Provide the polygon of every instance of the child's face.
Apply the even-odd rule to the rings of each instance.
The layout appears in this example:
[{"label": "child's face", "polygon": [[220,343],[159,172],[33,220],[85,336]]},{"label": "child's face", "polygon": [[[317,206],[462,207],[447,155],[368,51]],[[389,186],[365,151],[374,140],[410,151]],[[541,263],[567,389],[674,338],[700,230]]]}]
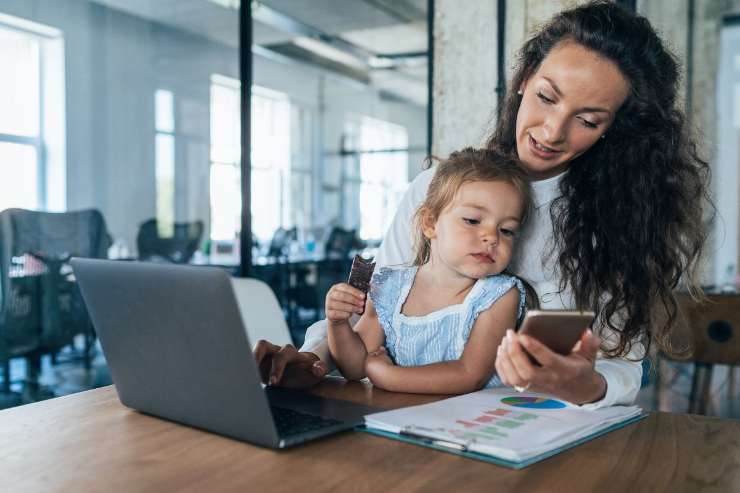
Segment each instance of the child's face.
[{"label": "child's face", "polygon": [[433,225],[426,228],[425,233],[431,241],[431,260],[444,266],[459,275],[470,278],[477,279],[500,273],[508,266],[513,252],[514,244],[523,212],[522,198],[514,186],[505,182],[496,181],[492,182],[469,182],[461,186],[452,202],[442,212]]}]

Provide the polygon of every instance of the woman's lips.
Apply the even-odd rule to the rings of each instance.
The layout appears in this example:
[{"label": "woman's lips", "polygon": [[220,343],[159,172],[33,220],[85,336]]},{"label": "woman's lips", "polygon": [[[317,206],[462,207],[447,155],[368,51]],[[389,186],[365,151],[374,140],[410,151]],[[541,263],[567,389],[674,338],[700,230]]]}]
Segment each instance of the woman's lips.
[{"label": "woman's lips", "polygon": [[532,136],[528,134],[528,143],[530,151],[536,156],[542,159],[550,159],[560,154],[563,151],[554,150],[544,146],[535,140]]}]

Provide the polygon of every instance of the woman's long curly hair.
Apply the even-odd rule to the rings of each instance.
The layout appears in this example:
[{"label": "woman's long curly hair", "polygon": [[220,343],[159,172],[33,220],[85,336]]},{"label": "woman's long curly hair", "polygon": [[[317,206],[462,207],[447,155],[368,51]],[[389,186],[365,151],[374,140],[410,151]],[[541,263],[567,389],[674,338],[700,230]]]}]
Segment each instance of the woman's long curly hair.
[{"label": "woman's long curly hair", "polygon": [[[618,111],[604,139],[600,139],[586,152],[572,161],[560,184],[560,196],[551,205],[556,255],[561,276],[560,290],[572,289],[577,308],[595,310],[599,329],[608,327],[620,334],[618,344],[604,344],[602,350],[609,356],[625,356],[636,342],[644,343],[647,352],[653,341],[662,349],[672,352],[669,336],[679,311],[674,291],[681,279],[693,294],[701,294],[698,284],[698,264],[708,232],[706,213],[713,218],[714,208],[708,194],[709,166],[700,157],[686,127],[684,115],[677,107],[678,64],[645,18],[631,13],[612,2],[596,1],[558,14],[523,46],[510,88],[519,88],[534,74],[550,51],[561,41],[573,41],[615,63],[631,85],[629,95]],[[510,90],[504,101],[501,116],[486,146],[516,153],[516,121],[521,98]]]}]

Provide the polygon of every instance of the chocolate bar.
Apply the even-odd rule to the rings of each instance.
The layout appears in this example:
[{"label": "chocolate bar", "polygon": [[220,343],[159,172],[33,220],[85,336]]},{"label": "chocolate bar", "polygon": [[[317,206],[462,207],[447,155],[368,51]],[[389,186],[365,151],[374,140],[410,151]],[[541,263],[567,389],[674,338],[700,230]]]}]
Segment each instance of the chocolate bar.
[{"label": "chocolate bar", "polygon": [[356,255],[353,260],[349,277],[348,284],[362,291],[367,295],[375,265],[374,259],[364,259],[360,256]]}]

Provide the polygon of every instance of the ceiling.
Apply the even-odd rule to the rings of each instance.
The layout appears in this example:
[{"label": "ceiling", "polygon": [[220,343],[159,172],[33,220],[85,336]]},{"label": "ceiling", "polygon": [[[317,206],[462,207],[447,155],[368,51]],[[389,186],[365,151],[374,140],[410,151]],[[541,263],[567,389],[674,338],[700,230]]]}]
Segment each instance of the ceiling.
[{"label": "ceiling", "polygon": [[[262,0],[253,2],[253,42],[272,52],[340,74],[373,86],[389,96],[426,106],[427,90],[427,64],[425,55],[427,42],[427,0]],[[89,0],[114,9],[177,29],[186,31],[232,47],[238,47],[238,0]]]}]

